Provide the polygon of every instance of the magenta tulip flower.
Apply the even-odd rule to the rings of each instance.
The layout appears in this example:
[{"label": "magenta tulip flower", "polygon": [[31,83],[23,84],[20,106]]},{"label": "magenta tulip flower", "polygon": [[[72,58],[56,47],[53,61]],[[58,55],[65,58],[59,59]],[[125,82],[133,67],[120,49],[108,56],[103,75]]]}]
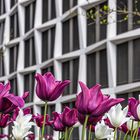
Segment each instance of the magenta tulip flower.
[{"label": "magenta tulip flower", "polygon": [[24,100],[20,97],[16,96],[12,94],[9,94],[10,88],[10,83],[6,84],[7,85],[3,85],[1,82],[0,84],[0,112],[7,114],[12,112],[12,111],[18,107],[20,107],[20,108],[24,106]]},{"label": "magenta tulip flower", "polygon": [[7,126],[11,123],[10,119],[10,115],[8,114],[0,114],[0,126],[1,128],[5,128]]},{"label": "magenta tulip flower", "polygon": [[68,80],[66,80],[62,82],[61,81],[57,81],[54,77],[50,72],[47,72],[47,73],[43,75],[43,76],[38,73],[37,73],[35,77],[37,81],[36,91],[37,95],[41,100],[46,101],[53,101],[57,99],[63,92],[66,86],[69,85],[70,81]]},{"label": "magenta tulip flower", "polygon": [[131,116],[132,115],[136,121],[140,121],[140,104],[139,100],[134,99],[136,98],[131,97],[130,99],[129,97],[129,107],[128,114]]},{"label": "magenta tulip flower", "polygon": [[8,138],[8,135],[4,134],[0,134],[0,139],[4,138]]},{"label": "magenta tulip flower", "polygon": [[58,112],[53,112],[53,115],[54,117],[52,121],[50,121],[50,126],[52,126],[54,130],[59,131],[65,131],[65,127],[66,128],[62,121],[62,114],[56,113]]},{"label": "magenta tulip flower", "polygon": [[[33,118],[35,121],[38,127],[42,128],[44,119],[44,116],[43,116],[39,114],[35,115],[37,116],[33,116]],[[46,121],[45,126],[48,125],[49,125],[49,115],[47,113],[46,117]]]},{"label": "magenta tulip flower", "polygon": [[76,107],[79,112],[80,113],[86,115],[92,115],[94,117],[102,116],[105,113],[113,106],[125,100],[122,98],[115,99],[111,98],[108,96],[103,95],[100,89],[101,86],[98,84],[93,87],[90,90],[83,82],[79,82],[80,86],[82,90],[79,94],[78,96],[77,94],[76,103]]},{"label": "magenta tulip flower", "polygon": [[67,127],[71,127],[75,124],[76,124],[78,120],[77,115],[77,110],[75,109],[70,109],[69,107],[65,107],[65,108],[62,114],[62,120],[63,124]]}]

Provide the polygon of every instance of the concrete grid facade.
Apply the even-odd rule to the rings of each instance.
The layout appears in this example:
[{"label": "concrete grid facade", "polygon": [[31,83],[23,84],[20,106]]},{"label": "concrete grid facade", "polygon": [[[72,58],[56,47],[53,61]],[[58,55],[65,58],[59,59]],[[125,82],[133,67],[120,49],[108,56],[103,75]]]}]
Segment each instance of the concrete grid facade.
[{"label": "concrete grid facade", "polygon": [[[77,83],[78,81],[82,81],[90,87],[96,83],[101,83],[103,93],[111,95],[113,97],[125,97],[126,99],[131,96],[139,97],[138,96],[140,89],[140,51],[139,47],[140,41],[140,26],[132,23],[138,19],[133,18],[133,15],[128,15],[128,20],[121,23],[117,23],[117,19],[122,17],[117,16],[116,11],[106,16],[108,24],[104,25],[100,24],[98,17],[94,23],[87,18],[86,13],[91,8],[99,10],[105,2],[111,8],[115,10],[117,9],[117,0],[68,0],[69,4],[67,5],[66,0],[13,0],[1,0],[0,6],[0,47],[1,51],[0,62],[0,81],[6,83],[10,80],[13,92],[21,97],[24,91],[30,90],[31,94],[25,106],[26,107],[31,107],[34,114],[41,112],[43,104],[43,102],[38,99],[35,93],[35,88],[34,73],[44,73],[47,71],[51,71],[58,80],[70,79],[72,83],[69,88],[67,88],[62,97],[55,101],[50,103],[49,112],[56,111],[61,112],[64,105],[74,106],[74,101],[76,94],[81,90]],[[75,126],[75,138],[73,135],[73,140],[81,139],[81,126],[77,125],[80,127]],[[133,1],[128,0],[128,9],[132,10]],[[53,131],[53,134],[57,139],[58,133]],[[11,130],[7,128],[3,130],[6,133]],[[52,134],[50,127],[46,132]],[[36,136],[39,130],[35,128]]]}]

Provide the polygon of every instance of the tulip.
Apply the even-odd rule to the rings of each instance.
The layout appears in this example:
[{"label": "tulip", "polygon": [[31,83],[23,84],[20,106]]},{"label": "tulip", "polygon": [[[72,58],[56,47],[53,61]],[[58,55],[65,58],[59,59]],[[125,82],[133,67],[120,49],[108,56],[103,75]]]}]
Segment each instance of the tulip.
[{"label": "tulip", "polygon": [[75,109],[70,109],[69,107],[65,107],[65,108],[62,114],[62,120],[63,124],[67,127],[71,127],[75,124],[76,124],[78,120],[77,115],[77,110]]},{"label": "tulip", "polygon": [[116,99],[110,98],[108,97],[110,96],[107,96],[103,95],[100,89],[101,86],[98,84],[93,87],[90,89],[88,89],[88,88],[84,83],[80,82],[79,83],[82,90],[79,94],[78,96],[77,94],[76,103],[76,107],[79,112],[80,113],[86,115],[91,115],[95,117],[101,116],[105,113],[113,106],[123,101],[125,100],[121,98]]},{"label": "tulip", "polygon": [[32,115],[30,114],[24,115],[23,111],[21,110],[20,110],[18,115],[15,121],[14,120],[14,125],[12,130],[13,136],[14,136],[16,140],[24,140],[22,139],[30,134],[33,134],[31,133],[33,132],[29,131],[34,124],[35,123],[31,122],[30,121],[32,117]]},{"label": "tulip", "polygon": [[[126,125],[129,131],[130,130],[131,131],[132,129],[132,131],[138,128],[138,122],[133,120],[128,120],[126,124]],[[133,125],[132,126],[132,124],[133,124]]]},{"label": "tulip", "polygon": [[8,135],[4,134],[0,134],[0,139],[4,138],[8,138]]},{"label": "tulip", "polygon": [[104,122],[103,119],[100,124],[99,121],[95,127],[95,135],[97,139],[102,139],[113,138],[113,135],[111,134],[113,131],[113,129],[108,127]]},{"label": "tulip", "polygon": [[[39,114],[36,115],[38,116],[33,116],[33,118],[35,121],[38,127],[42,128],[44,119],[44,116],[43,116]],[[46,115],[46,119],[45,126],[49,124],[49,115]]]},{"label": "tulip", "polygon": [[47,101],[53,101],[57,99],[62,93],[67,85],[69,85],[70,81],[68,80],[66,80],[62,82],[61,81],[57,81],[54,77],[50,72],[47,72],[47,73],[43,75],[43,76],[38,73],[37,73],[35,77],[37,81],[36,92],[38,97],[42,100],[46,102]]},{"label": "tulip", "polygon": [[126,122],[131,118],[127,117],[126,118],[128,111],[128,106],[126,107],[122,110],[122,107],[119,103],[118,105],[114,106],[108,111],[107,115],[112,125],[116,128],[117,128]]},{"label": "tulip", "polygon": [[62,114],[56,113],[58,112],[53,112],[53,115],[54,117],[52,121],[50,121],[50,125],[52,126],[54,130],[59,131],[65,131],[65,127],[62,121]]},{"label": "tulip", "polygon": [[8,119],[10,119],[10,115],[8,114],[0,114],[0,127],[3,128],[4,128],[10,124],[12,122]]},{"label": "tulip", "polygon": [[24,106],[24,100],[20,97],[16,96],[12,94],[9,94],[10,88],[10,83],[8,83],[5,85],[4,86],[1,82],[0,84],[0,112],[5,113],[3,114],[8,114],[12,112],[12,111],[18,107],[20,107],[20,108]]},{"label": "tulip", "polygon": [[136,121],[140,121],[140,102],[134,98],[132,97],[130,98],[129,99],[129,115],[132,115]]}]

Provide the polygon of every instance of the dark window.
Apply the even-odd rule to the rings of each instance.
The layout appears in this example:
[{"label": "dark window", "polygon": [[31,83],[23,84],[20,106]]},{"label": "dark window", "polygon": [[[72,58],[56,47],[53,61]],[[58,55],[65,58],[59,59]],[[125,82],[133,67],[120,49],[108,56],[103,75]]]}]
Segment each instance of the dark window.
[{"label": "dark window", "polygon": [[5,0],[0,0],[0,15],[1,15],[5,13]]},{"label": "dark window", "polygon": [[26,100],[27,104],[29,102],[33,102],[34,95],[34,91],[35,79],[34,81],[35,72],[31,73],[24,75],[24,89],[25,91],[29,91],[29,95]]},{"label": "dark window", "polygon": [[87,57],[87,84],[90,88],[91,87],[96,84],[96,53],[91,53],[93,54],[89,54]]},{"label": "dark window", "polygon": [[137,39],[133,41],[133,81],[139,81],[140,79],[140,39]]},{"label": "dark window", "polygon": [[15,14],[10,17],[10,40],[14,39],[15,38],[19,37],[19,31],[18,18],[18,13],[16,12]]},{"label": "dark window", "polygon": [[35,13],[35,9],[36,3],[34,0],[34,2],[25,7],[25,32],[27,32],[34,27]]},{"label": "dark window", "polygon": [[69,52],[74,51],[79,49],[79,35],[78,24],[78,20],[77,15],[76,17],[72,17],[74,18],[68,20],[64,22],[63,23],[63,29],[62,27],[63,32],[62,30],[63,36],[63,43],[62,41],[63,45],[62,52],[64,54]]},{"label": "dark window", "polygon": [[117,83],[118,85],[123,84],[129,83],[128,82],[128,43],[124,43],[122,44],[117,46]]},{"label": "dark window", "polygon": [[[56,111],[55,110],[55,105],[48,105],[48,113],[50,117],[51,121],[53,118],[53,116],[52,112]],[[45,130],[45,134],[49,135],[53,135],[53,128],[49,126],[47,126]],[[41,113],[43,116],[44,112],[44,107],[45,106],[41,107]]]},{"label": "dark window", "polygon": [[71,8],[77,5],[77,0],[63,0],[63,13],[67,11]]},{"label": "dark window", "polygon": [[14,93],[14,95],[18,96],[17,81],[17,78],[16,77],[14,78],[9,80],[10,82],[11,88],[10,92],[13,93]]},{"label": "dark window", "polygon": [[120,34],[124,32],[128,31],[128,14],[127,14],[123,12],[118,12],[121,11],[127,11],[128,9],[128,0],[122,0],[124,1],[120,0],[117,0],[117,11],[118,9],[117,16],[117,34]]},{"label": "dark window", "polygon": [[50,73],[54,74],[54,68],[55,67],[52,66],[42,69],[42,74],[44,74],[48,72],[52,72]]},{"label": "dark window", "polygon": [[10,0],[11,2],[11,7],[10,5],[11,9],[18,1],[19,0]]},{"label": "dark window", "polygon": [[11,73],[17,70],[18,54],[18,45],[14,46],[9,49],[10,54],[9,52],[10,55],[9,58],[10,69],[10,73]]},{"label": "dark window", "polygon": [[63,112],[65,107],[68,107],[72,109],[73,108],[75,108],[75,101],[71,101],[71,102],[62,103],[62,112]]},{"label": "dark window", "polygon": [[132,93],[132,97],[137,98],[135,99],[139,100],[140,91],[136,91]]},{"label": "dark window", "polygon": [[36,64],[35,51],[34,37],[31,37],[31,38],[25,41],[25,50],[24,54],[25,52],[24,57],[25,62],[24,66],[26,67],[31,66]]},{"label": "dark window", "polygon": [[87,11],[87,46],[91,45],[96,42],[97,42],[106,38],[107,30],[107,14],[108,14],[104,7],[105,6],[107,5],[107,2],[105,2],[101,4],[88,10]]},{"label": "dark window", "polygon": [[3,21],[1,22],[0,23],[0,44],[4,43],[3,42],[4,33],[4,29],[5,25],[4,27],[5,22]]},{"label": "dark window", "polygon": [[79,140],[80,139],[79,136],[79,128],[78,127],[74,127],[71,137],[71,140]]},{"label": "dark window", "polygon": [[108,85],[108,80],[107,67],[107,54],[106,50],[101,50],[100,53],[100,83],[102,86],[103,87],[107,87]]},{"label": "dark window", "polygon": [[[140,28],[140,16],[138,15],[133,15],[133,29]],[[133,4],[133,11],[138,12],[136,11],[140,12],[140,1],[138,0],[132,0]]]},{"label": "dark window", "polygon": [[4,59],[3,54],[4,53],[0,52],[0,77],[3,76],[4,76]]},{"label": "dark window", "polygon": [[[88,15],[87,16],[87,46],[88,46],[96,42],[96,19],[92,19],[91,16],[91,14],[90,14]],[[88,9],[87,13],[90,13],[91,10],[93,14],[94,12],[95,14],[95,8],[93,8],[89,10]]]},{"label": "dark window", "polygon": [[102,86],[104,88],[108,86],[108,75],[107,71],[108,73],[107,62],[107,53],[105,48],[104,50],[103,50],[96,52],[95,52],[91,54],[87,55],[87,85],[90,87],[94,86],[96,83],[100,83]]},{"label": "dark window", "polygon": [[47,21],[55,18],[56,16],[56,9],[55,0],[43,0],[43,5],[42,14],[43,16],[42,21],[43,23]]},{"label": "dark window", "polygon": [[69,26],[70,28],[69,24],[70,26],[69,21],[67,21],[63,23],[63,32],[62,30],[63,38],[63,46],[62,53],[64,54],[69,52],[70,50],[70,39],[69,41],[70,35],[70,31]]},{"label": "dark window", "polygon": [[63,95],[68,95],[77,93],[77,87],[78,77],[79,63],[79,58],[75,59],[73,59],[73,60],[62,63],[62,79],[65,80],[71,80],[71,84],[68,86],[67,87],[65,90]]},{"label": "dark window", "polygon": [[55,27],[52,28],[42,33],[42,60],[43,62],[51,58],[53,58],[54,51],[55,39]]}]

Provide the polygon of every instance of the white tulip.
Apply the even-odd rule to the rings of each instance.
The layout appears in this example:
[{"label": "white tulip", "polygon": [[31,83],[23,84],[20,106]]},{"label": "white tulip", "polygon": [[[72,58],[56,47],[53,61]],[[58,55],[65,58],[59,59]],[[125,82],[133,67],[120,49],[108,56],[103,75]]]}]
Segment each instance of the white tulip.
[{"label": "white tulip", "polygon": [[109,138],[113,138],[113,133],[112,135],[113,129],[112,128],[108,128],[110,127],[106,125],[102,119],[101,123],[98,122],[96,126],[95,127],[95,137],[98,139],[104,139]]},{"label": "white tulip", "polygon": [[14,136],[16,140],[24,140],[22,139],[33,132],[29,131],[30,129],[34,124],[35,123],[31,122],[30,121],[32,117],[32,115],[30,114],[24,115],[23,111],[21,110],[20,110],[18,115],[15,121],[14,120],[14,125],[12,130],[13,136]]},{"label": "white tulip", "polygon": [[[126,124],[128,129],[130,130],[134,130],[138,128],[138,122],[133,120],[128,120]],[[132,124],[133,122],[133,126],[132,128]]]},{"label": "white tulip", "polygon": [[121,104],[117,104],[119,105],[114,106],[108,111],[107,115],[112,125],[116,128],[117,128],[126,122],[131,118],[127,117],[126,118],[128,110],[128,106],[126,107],[122,110],[122,108]]}]

